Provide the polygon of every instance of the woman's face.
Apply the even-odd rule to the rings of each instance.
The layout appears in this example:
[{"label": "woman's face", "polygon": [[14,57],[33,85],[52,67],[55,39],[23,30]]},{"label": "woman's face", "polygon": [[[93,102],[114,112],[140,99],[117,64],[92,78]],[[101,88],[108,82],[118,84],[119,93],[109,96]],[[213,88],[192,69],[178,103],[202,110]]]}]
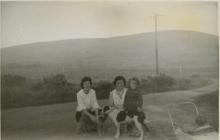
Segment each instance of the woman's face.
[{"label": "woman's face", "polygon": [[91,85],[90,81],[85,81],[83,84],[83,88],[85,91],[89,91],[91,89]]},{"label": "woman's face", "polygon": [[125,86],[123,80],[117,80],[116,83],[116,90],[120,90],[119,91],[125,88],[123,87]]},{"label": "woman's face", "polygon": [[130,83],[130,88],[132,89],[136,89],[138,84],[137,83],[135,80],[131,80]]}]

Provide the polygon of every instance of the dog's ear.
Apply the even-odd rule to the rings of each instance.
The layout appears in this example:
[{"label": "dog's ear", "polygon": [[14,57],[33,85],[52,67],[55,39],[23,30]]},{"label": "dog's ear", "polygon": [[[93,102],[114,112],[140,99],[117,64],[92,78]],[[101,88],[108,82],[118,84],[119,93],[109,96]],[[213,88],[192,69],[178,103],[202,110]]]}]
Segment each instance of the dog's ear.
[{"label": "dog's ear", "polygon": [[104,106],[103,111],[104,113],[108,111],[109,109],[110,111],[110,107],[108,106]]}]

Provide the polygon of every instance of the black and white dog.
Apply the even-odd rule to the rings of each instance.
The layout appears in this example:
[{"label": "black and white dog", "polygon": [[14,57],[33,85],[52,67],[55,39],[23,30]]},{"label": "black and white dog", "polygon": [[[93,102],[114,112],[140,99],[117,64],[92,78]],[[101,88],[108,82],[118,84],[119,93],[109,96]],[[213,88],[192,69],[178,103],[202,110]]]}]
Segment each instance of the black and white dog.
[{"label": "black and white dog", "polygon": [[123,124],[128,123],[133,121],[138,130],[139,130],[140,134],[139,140],[143,140],[144,134],[144,128],[146,131],[150,131],[149,130],[146,124],[147,123],[149,123],[149,121],[147,121],[144,113],[142,112],[136,113],[132,113],[126,112],[122,110],[117,110],[119,109],[112,108],[108,106],[105,106],[102,111],[103,111],[103,113],[111,119],[116,127],[116,131],[115,138],[119,138],[120,134],[120,125]]}]

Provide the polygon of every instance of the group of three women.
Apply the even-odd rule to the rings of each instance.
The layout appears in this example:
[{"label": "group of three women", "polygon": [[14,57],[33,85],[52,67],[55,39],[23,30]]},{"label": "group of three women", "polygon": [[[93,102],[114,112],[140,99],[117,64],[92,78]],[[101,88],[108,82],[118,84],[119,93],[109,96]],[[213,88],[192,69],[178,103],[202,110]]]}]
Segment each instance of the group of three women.
[{"label": "group of three women", "polygon": [[[139,112],[142,110],[143,101],[142,96],[138,87],[140,84],[139,80],[137,78],[133,78],[129,79],[128,84],[128,88],[126,88],[126,79],[122,76],[116,76],[113,82],[115,89],[110,92],[109,101],[109,105],[115,109],[124,110],[127,114],[129,116]],[[90,77],[84,77],[81,81],[81,89],[77,94],[77,101],[78,105],[76,110],[76,114],[77,128],[79,132],[81,122],[85,120],[81,119],[85,116],[89,118],[92,122],[94,122],[98,123],[98,110],[100,107],[97,101],[95,89],[92,89],[92,81]]]}]

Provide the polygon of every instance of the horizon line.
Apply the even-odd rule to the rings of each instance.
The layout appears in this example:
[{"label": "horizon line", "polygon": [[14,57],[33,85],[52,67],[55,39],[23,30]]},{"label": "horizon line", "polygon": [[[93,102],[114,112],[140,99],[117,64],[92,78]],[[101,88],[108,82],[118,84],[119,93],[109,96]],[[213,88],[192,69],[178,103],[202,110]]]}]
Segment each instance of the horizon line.
[{"label": "horizon line", "polygon": [[[69,38],[56,40],[40,41],[38,42],[24,43],[16,45],[8,46],[4,46],[4,47],[2,46],[0,47],[1,49],[15,47],[19,46],[28,45],[42,43],[56,42],[60,41],[73,40],[91,39],[108,39],[121,37],[125,37],[135,35],[149,33],[154,33],[154,31],[151,31],[147,32],[142,32],[129,34],[119,35],[104,37],[96,37],[92,38],[94,37],[77,38]],[[162,30],[158,31],[159,32],[177,31],[190,32],[196,32],[204,34],[206,34],[218,37],[220,35],[218,34],[219,35],[204,32],[193,30],[186,30],[182,29],[174,30],[170,29],[172,30],[164,30],[160,29]]]}]

